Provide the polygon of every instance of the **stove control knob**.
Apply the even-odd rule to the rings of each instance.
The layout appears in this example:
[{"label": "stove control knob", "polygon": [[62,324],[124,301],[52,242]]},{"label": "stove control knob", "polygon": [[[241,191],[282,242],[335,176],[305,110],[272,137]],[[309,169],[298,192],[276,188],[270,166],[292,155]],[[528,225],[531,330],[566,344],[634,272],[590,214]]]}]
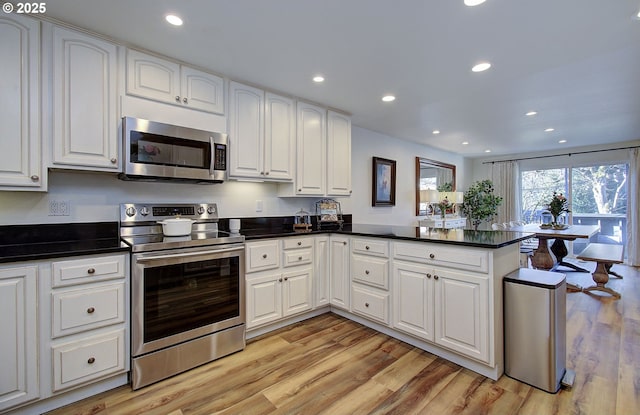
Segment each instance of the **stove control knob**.
[{"label": "stove control knob", "polygon": [[216,211],[214,207],[212,206],[211,206],[207,208],[207,213],[210,214],[214,214]]},{"label": "stove control knob", "polygon": [[128,207],[125,212],[127,216],[131,217],[135,215],[136,213],[136,209],[133,207]]},{"label": "stove control knob", "polygon": [[197,213],[200,215],[202,215],[205,211],[204,207],[200,206],[199,208],[198,206]]},{"label": "stove control knob", "polygon": [[140,213],[142,216],[146,216],[150,213],[148,208],[149,207],[145,206],[141,208]]}]

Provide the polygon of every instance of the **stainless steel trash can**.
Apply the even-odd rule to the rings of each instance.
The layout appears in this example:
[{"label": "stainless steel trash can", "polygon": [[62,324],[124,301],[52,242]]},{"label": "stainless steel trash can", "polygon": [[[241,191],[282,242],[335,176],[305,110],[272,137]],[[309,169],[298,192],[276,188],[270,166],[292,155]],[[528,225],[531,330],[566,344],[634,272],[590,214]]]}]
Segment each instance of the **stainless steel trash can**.
[{"label": "stainless steel trash can", "polygon": [[555,393],[559,390],[566,368],[566,275],[561,273],[522,268],[504,277],[504,323],[505,345],[505,375],[551,393]]}]

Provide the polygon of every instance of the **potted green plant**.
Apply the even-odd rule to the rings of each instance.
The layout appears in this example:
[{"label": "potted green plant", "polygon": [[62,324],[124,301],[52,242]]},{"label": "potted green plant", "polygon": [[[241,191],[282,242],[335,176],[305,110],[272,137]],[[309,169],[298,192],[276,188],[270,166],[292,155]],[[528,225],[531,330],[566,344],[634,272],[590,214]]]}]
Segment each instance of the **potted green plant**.
[{"label": "potted green plant", "polygon": [[494,188],[491,180],[484,180],[476,182],[470,186],[468,190],[464,192],[461,210],[469,220],[474,229],[477,230],[479,225],[484,221],[490,221],[497,213],[497,207],[502,203],[503,198],[494,194]]}]

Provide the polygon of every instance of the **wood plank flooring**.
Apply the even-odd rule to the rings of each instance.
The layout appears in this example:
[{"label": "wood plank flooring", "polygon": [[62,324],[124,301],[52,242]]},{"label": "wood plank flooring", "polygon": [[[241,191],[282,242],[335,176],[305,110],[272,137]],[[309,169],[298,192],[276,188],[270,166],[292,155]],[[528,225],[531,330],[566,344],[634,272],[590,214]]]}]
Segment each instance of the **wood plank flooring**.
[{"label": "wood plank flooring", "polygon": [[[625,279],[612,278],[608,284],[623,295],[618,301],[603,293],[569,293],[567,299],[567,367],[576,371],[576,380],[573,389],[549,394],[505,376],[494,381],[334,314],[322,315],[252,340],[243,351],[134,392],[127,385],[52,412],[49,415],[153,414],[164,415],[219,414],[404,414],[513,414],[528,415],[563,414],[600,415],[605,414],[628,415],[640,413],[640,269],[617,264],[613,269],[623,275]],[[591,284],[590,274],[567,272],[568,281],[586,286]],[[595,264],[580,262],[581,266],[592,270]]]}]

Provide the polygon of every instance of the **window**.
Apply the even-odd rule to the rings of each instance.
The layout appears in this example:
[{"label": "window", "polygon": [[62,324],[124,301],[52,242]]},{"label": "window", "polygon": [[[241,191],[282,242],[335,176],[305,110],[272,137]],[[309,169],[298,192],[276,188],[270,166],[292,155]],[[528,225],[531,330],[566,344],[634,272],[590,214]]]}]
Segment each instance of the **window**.
[{"label": "window", "polygon": [[[564,194],[569,200],[572,211],[565,220],[568,224],[598,224],[601,229],[594,242],[617,244],[625,244],[626,239],[627,181],[628,171],[628,164],[622,163],[552,169],[521,171],[521,212],[522,220],[531,223],[541,222],[541,214],[546,210],[546,206],[555,192]],[[577,240],[573,243],[572,253],[577,254],[585,247],[588,241]]]}]

